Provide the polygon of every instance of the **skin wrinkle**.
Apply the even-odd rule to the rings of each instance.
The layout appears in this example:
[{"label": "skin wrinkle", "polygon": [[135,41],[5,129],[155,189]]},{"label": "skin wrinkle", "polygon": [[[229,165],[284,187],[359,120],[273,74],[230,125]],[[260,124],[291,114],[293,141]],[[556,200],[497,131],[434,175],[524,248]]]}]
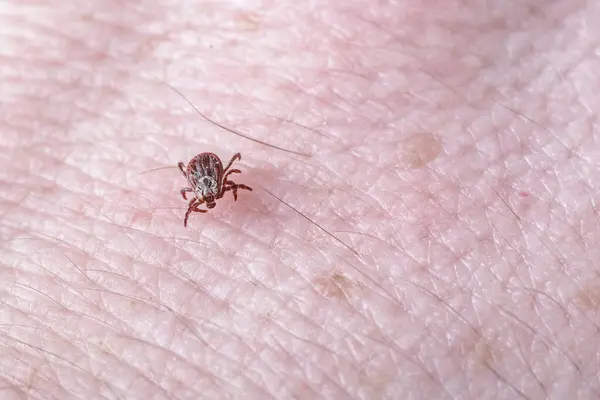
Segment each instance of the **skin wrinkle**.
[{"label": "skin wrinkle", "polygon": [[[160,392],[167,398],[173,398],[169,393],[166,388],[160,385],[155,378],[148,373],[146,373],[141,369],[129,363],[129,369],[138,373],[137,376],[141,376],[144,381],[146,382],[156,390]],[[125,361],[125,358],[117,356],[110,352],[108,352],[98,346],[94,346],[102,351],[102,355],[110,355],[112,359],[122,364],[128,364],[122,362]],[[103,381],[104,384],[110,389],[109,382]]]},{"label": "skin wrinkle", "polygon": [[[268,362],[260,357],[265,352],[265,348],[263,348],[259,351],[255,349],[252,354],[257,357],[254,359],[260,359],[263,363],[263,365],[267,366],[271,371],[277,375],[284,381],[286,380],[286,375],[281,372],[283,371],[278,371],[274,366],[270,366]],[[296,362],[296,365],[299,366],[300,362],[292,357],[291,358],[291,354],[287,353],[288,359],[290,359],[294,362]],[[274,350],[275,350],[270,342],[266,345]],[[257,314],[257,318],[261,319],[261,316]],[[270,320],[265,322],[265,327]]]},{"label": "skin wrinkle", "polygon": [[[231,361],[235,362],[234,360],[228,357],[221,353],[215,348],[211,346],[201,337],[197,334],[196,330],[189,326],[187,323],[183,322],[183,318],[176,312],[168,306],[161,305],[161,307],[156,309],[161,312],[163,307],[173,314],[188,330],[192,334],[197,338],[204,344],[205,348],[213,350],[217,354],[223,357],[227,358]],[[107,291],[109,290],[103,290],[103,292],[116,294],[124,297],[128,297],[118,293]],[[129,299],[146,304],[150,305],[149,303],[133,298]],[[214,374],[211,375],[223,382],[228,382]],[[148,382],[152,383],[153,381],[150,376],[145,376],[148,378]],[[165,395],[169,393],[165,391]]]},{"label": "skin wrinkle", "polygon": [[[28,380],[12,377],[13,380],[21,384],[22,385],[14,385],[15,391],[20,392],[20,395],[24,398],[31,398],[32,392],[36,392],[40,394],[40,395],[45,394],[41,389],[37,390],[33,389],[32,380],[33,382],[34,377],[38,375],[36,370],[34,375],[33,371],[28,377]],[[39,399],[44,398],[42,397],[38,397]]]},{"label": "skin wrinkle", "polygon": [[[269,369],[273,373],[280,376],[280,377],[285,378],[281,373],[271,366],[264,360],[260,356],[263,350],[259,351],[255,349],[251,349],[252,360],[256,361],[260,361],[260,367],[264,368],[265,367]],[[248,364],[248,357],[246,357],[244,362],[237,372],[242,375],[242,372],[247,372],[254,371]],[[260,382],[253,381],[254,386],[262,391],[266,391],[260,388]],[[275,396],[273,393],[269,393],[270,395]]]},{"label": "skin wrinkle", "polygon": [[[33,208],[30,208],[31,211],[39,211],[39,208],[37,207]],[[93,177],[88,175],[86,180],[93,180]],[[63,187],[62,189],[64,194],[64,190],[68,190],[68,189]],[[52,217],[52,215],[48,213],[48,217]],[[48,202],[45,198],[44,201],[44,202]],[[36,158],[40,158],[39,154]],[[57,160],[58,159],[52,158],[53,160]],[[80,171],[78,168],[77,171]],[[25,200],[24,198],[23,201]]]},{"label": "skin wrinkle", "polygon": [[545,398],[552,400],[553,398],[548,392],[545,386],[535,372],[534,369],[525,356],[521,347],[518,341],[518,340],[515,339],[516,346],[518,350],[518,353],[521,359],[521,362],[526,365],[528,369],[530,374],[534,377],[537,383],[542,390]]},{"label": "skin wrinkle", "polygon": [[[57,302],[53,300],[54,302],[63,308],[65,307],[59,304],[61,303],[57,303]],[[44,295],[44,294],[40,292],[40,294]],[[35,290],[38,292],[40,291]],[[32,287],[31,289],[33,289]]]},{"label": "skin wrinkle", "polygon": [[[300,363],[292,357],[292,356],[287,350],[284,345],[278,342],[274,342],[279,346],[278,350],[286,354],[288,358],[288,359],[292,359],[292,361],[296,361],[296,365],[300,367]],[[323,393],[318,392],[317,389],[313,388],[309,385],[305,384],[303,384],[303,388],[306,388],[310,390],[312,395],[315,396],[312,398],[318,398]],[[271,339],[277,341],[275,340],[277,339],[273,338]],[[295,396],[294,394],[294,398],[298,398]],[[272,348],[274,349],[273,345]]]},{"label": "skin wrinkle", "polygon": [[[12,378],[17,383],[9,382],[9,379],[3,379],[3,383],[5,381],[8,383],[4,384],[4,383],[0,385],[0,394],[5,392],[9,394],[14,394],[24,398],[27,396],[31,397],[32,396],[31,392],[34,391],[35,393],[35,389],[31,388],[31,386],[26,384],[25,380],[23,380],[16,378]],[[11,357],[14,359],[16,357]],[[26,390],[23,389],[26,388]],[[24,392],[27,391],[27,393]]]},{"label": "skin wrinkle", "polygon": [[[556,300],[547,294],[541,291],[535,289],[529,288],[523,283],[523,287],[522,290],[529,294],[532,298],[536,298],[532,293],[539,295],[549,300],[560,308],[565,318],[569,320],[569,325],[572,325],[571,318],[572,320],[572,315],[569,314],[565,307]],[[552,334],[552,330],[545,319],[542,319],[548,332]],[[592,322],[586,315],[579,310],[581,316],[587,319],[590,324],[594,324],[598,329],[597,325]],[[521,290],[521,288],[506,287],[510,290]],[[541,318],[543,318],[541,312],[535,313]],[[537,309],[541,303],[535,305],[537,312]],[[579,365],[575,367],[579,370]]]},{"label": "skin wrinkle", "polygon": [[[547,294],[535,289],[527,288],[528,291],[532,291],[536,293],[540,294],[549,299],[554,303],[558,305],[563,311],[564,314],[566,318],[570,319],[571,315],[567,312],[566,308],[559,303],[556,299],[554,299],[548,295]],[[587,322],[589,322],[595,326],[597,330],[600,329],[600,326],[596,323],[592,321],[582,312],[577,308],[578,311],[580,311],[581,315],[589,321]],[[511,247],[510,242],[503,237],[507,245]],[[529,267],[533,267],[533,265],[528,263],[527,261],[523,261],[527,263]],[[551,333],[553,331],[549,328],[548,328]]]},{"label": "skin wrinkle", "polygon": [[541,334],[537,333],[537,331],[526,322],[513,313],[505,309],[499,305],[497,307],[501,314],[507,315],[517,322],[520,326],[521,325],[531,332],[533,339],[538,338],[548,349],[552,349],[560,353],[563,357],[567,359],[572,366],[577,372],[580,377],[581,375],[581,371],[579,367],[574,360],[570,357],[567,352],[557,345],[553,345]]},{"label": "skin wrinkle", "polygon": [[[134,338],[126,335],[118,334],[117,337],[130,341],[134,341],[145,345],[144,346],[168,353],[170,359],[174,358],[197,372],[202,376],[206,376],[220,382],[224,382],[219,377],[203,369],[187,360],[180,355],[165,348],[152,343],[141,338]],[[148,378],[148,382],[153,383],[167,395],[166,390],[155,383],[157,380],[155,376],[144,375]],[[183,386],[186,386],[186,383],[176,378],[169,378],[174,379]],[[123,361],[121,358],[112,353],[108,353],[119,361]],[[201,393],[191,388],[187,390],[193,391],[199,397],[201,397]],[[222,388],[224,386],[218,386]]]},{"label": "skin wrinkle", "polygon": [[[360,311],[356,308],[353,309],[359,313],[357,314],[363,317],[366,317],[366,315],[360,313]],[[320,347],[324,350],[326,351],[330,351],[329,350],[315,343],[310,343]],[[318,294],[318,292],[313,286],[313,292],[314,292]],[[305,278],[304,278],[308,284],[309,283],[310,283],[309,279]],[[311,323],[312,324],[316,326],[315,321],[310,321]],[[352,334],[350,332],[346,331],[348,334],[348,335]],[[383,333],[380,329],[380,333],[382,333],[383,335]]]},{"label": "skin wrinkle", "polygon": [[[335,169],[329,168],[322,164],[318,165],[310,164],[307,161],[299,159],[301,160],[295,160],[303,164],[302,166],[311,168],[328,175],[326,178],[323,178],[321,184],[326,182],[330,184],[337,184],[341,183],[345,186],[350,186],[347,180],[343,179],[346,175]],[[283,179],[283,177],[279,177],[280,180],[292,184],[292,183],[298,185],[298,182],[291,182],[287,180]],[[305,168],[302,169],[304,176],[309,176]],[[316,174],[311,176],[316,177]],[[308,186],[305,188],[309,188]]]},{"label": "skin wrinkle", "polygon": [[[393,358],[397,355],[419,369],[421,371],[432,381],[444,391],[449,398],[454,398],[440,380],[439,376],[435,376],[432,372],[425,368],[423,364],[416,361],[400,348],[391,343],[386,340],[384,344],[381,340],[376,340],[372,335],[364,335],[363,337],[374,341],[386,346],[389,355]],[[407,372],[403,366],[402,369],[398,363],[396,369],[397,373],[396,376],[401,377]],[[379,331],[385,339],[387,339],[380,328]],[[351,335],[355,338],[358,335]],[[374,352],[370,353],[374,355]]]},{"label": "skin wrinkle", "polygon": [[[342,357],[326,347],[314,342],[309,341],[294,334],[289,330],[280,325],[277,325],[285,334],[311,346],[313,346],[319,349],[332,354],[340,358],[344,358]],[[349,393],[343,388],[343,384],[327,373],[325,369],[315,362],[310,363],[315,366],[327,379],[330,382],[336,385],[337,388],[348,397],[351,397],[350,393]]]},{"label": "skin wrinkle", "polygon": [[[198,338],[206,348],[213,350],[217,354],[224,355],[218,351],[215,347],[211,347],[207,341],[200,337],[196,330],[189,326],[180,315],[179,315],[172,309],[168,308],[182,323],[182,325],[186,327],[190,333]],[[228,380],[220,377],[215,374],[211,374],[221,382],[227,384],[231,384]],[[228,359],[238,366],[242,363],[234,363],[236,361],[226,356]],[[210,321],[202,319],[203,322],[207,322],[207,325],[215,325],[210,323]],[[262,389],[257,387],[258,391],[262,391]]]},{"label": "skin wrinkle", "polygon": [[237,338],[240,339],[241,341],[241,338]]},{"label": "skin wrinkle", "polygon": [[554,261],[556,261],[560,266],[560,272],[561,272],[563,276],[570,278],[573,283],[578,286],[578,287],[581,291],[585,290],[583,288],[576,279],[568,274],[566,273],[567,269],[564,264],[564,259],[555,253],[553,249],[549,246],[545,240],[543,240],[538,234],[538,240],[539,238],[541,244],[554,256]]},{"label": "skin wrinkle", "polygon": [[272,193],[266,189],[263,189],[284,204],[290,208],[298,214],[309,221],[313,225],[314,225],[318,228],[336,241],[341,244],[357,256],[359,256],[358,252],[342,241],[338,238],[331,234],[331,233],[309,217],[304,214],[283,200]]},{"label": "skin wrinkle", "polygon": [[[54,357],[55,358],[64,362],[72,367],[76,370],[81,372],[85,375],[92,375],[71,361],[64,358],[53,352],[48,351],[38,346],[33,345],[20,340],[9,335],[4,334],[1,336],[5,337],[11,341],[22,345],[38,353]],[[49,367],[53,366],[49,359],[42,357],[46,362]],[[67,392],[66,388],[64,391]]]},{"label": "skin wrinkle", "polygon": [[[425,367],[424,363],[418,361],[421,360],[415,360],[411,357],[401,348],[395,345],[393,342],[389,343],[386,342],[385,344],[388,348],[391,355],[397,354],[420,370],[424,372],[429,379],[434,382],[447,394],[448,398],[455,399],[446,387],[440,377],[439,370],[437,375],[432,372]],[[371,336],[364,336],[367,338],[380,343],[382,342],[378,340]],[[399,376],[403,376],[405,374],[400,372]]]},{"label": "skin wrinkle", "polygon": [[[202,285],[192,279],[189,275],[184,273],[183,271],[179,271],[167,262],[163,260],[164,264],[168,266],[167,270],[172,274],[171,276],[175,278],[182,278],[182,282],[189,284],[193,287],[196,288],[198,293],[216,301],[220,308],[229,308],[230,306],[224,298],[220,297],[215,294],[211,293],[209,289],[204,285]],[[187,305],[186,302],[191,301],[191,297],[182,303],[182,308]]]},{"label": "skin wrinkle", "polygon": [[[243,342],[243,338],[239,335],[227,329],[220,325],[219,325],[207,318],[200,318],[204,326],[212,326],[217,328],[221,332],[225,332],[227,333],[239,341],[238,345],[239,344],[248,350],[254,352],[251,346]],[[167,307],[170,311],[176,314],[179,318],[183,318],[171,308]],[[234,309],[234,307],[228,306],[225,310],[230,310]],[[214,317],[218,314],[215,313],[210,316]],[[187,317],[190,319],[193,317]],[[245,308],[240,308],[243,309]]]},{"label": "skin wrinkle", "polygon": [[[332,350],[330,350],[316,343],[311,342],[299,337],[298,336],[293,334],[289,331],[287,331],[290,335],[306,342],[307,343],[317,346],[319,348],[328,352]],[[310,320],[309,320],[312,325],[316,327],[317,327],[314,321]],[[286,331],[283,326],[281,326],[279,327],[285,331]]]},{"label": "skin wrinkle", "polygon": [[[581,374],[581,369],[574,360],[570,357],[568,353],[557,345],[552,345],[542,334],[538,334],[536,330],[524,321],[514,314],[498,304],[496,307],[497,310],[501,311],[502,314],[508,315],[517,322],[525,327],[532,333],[533,337],[538,336],[541,340],[548,348],[557,350],[561,354],[567,359],[580,376]],[[553,336],[556,341],[558,339],[556,335]],[[548,330],[552,333],[551,329]],[[552,300],[555,302],[557,300]],[[557,304],[560,306],[560,304],[556,303]],[[535,307],[537,308],[537,304]]]},{"label": "skin wrinkle", "polygon": [[521,398],[528,400],[532,400],[531,398],[526,395],[520,390],[511,383],[503,376],[494,369],[486,362],[484,362],[484,366],[499,379],[500,382],[504,383],[506,387],[509,387],[512,391],[512,392],[516,394]]}]

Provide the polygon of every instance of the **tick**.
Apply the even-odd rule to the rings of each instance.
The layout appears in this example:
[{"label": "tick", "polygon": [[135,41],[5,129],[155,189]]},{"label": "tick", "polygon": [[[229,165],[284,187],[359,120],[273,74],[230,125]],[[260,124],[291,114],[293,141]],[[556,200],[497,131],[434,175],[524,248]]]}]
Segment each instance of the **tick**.
[{"label": "tick", "polygon": [[216,200],[222,198],[226,192],[231,190],[233,192],[234,200],[237,201],[237,190],[242,189],[252,191],[251,187],[242,184],[238,184],[228,179],[229,175],[242,172],[238,169],[230,169],[234,161],[241,159],[241,154],[237,153],[232,157],[227,166],[223,169],[223,164],[220,158],[216,154],[208,152],[204,152],[197,155],[188,162],[187,168],[183,162],[179,162],[178,166],[184,176],[187,180],[190,187],[183,187],[180,192],[184,200],[187,200],[186,192],[192,192],[194,197],[190,201],[184,220],[184,227],[187,227],[188,216],[193,212],[206,213],[208,210],[197,208],[204,203],[209,210],[216,206]]}]

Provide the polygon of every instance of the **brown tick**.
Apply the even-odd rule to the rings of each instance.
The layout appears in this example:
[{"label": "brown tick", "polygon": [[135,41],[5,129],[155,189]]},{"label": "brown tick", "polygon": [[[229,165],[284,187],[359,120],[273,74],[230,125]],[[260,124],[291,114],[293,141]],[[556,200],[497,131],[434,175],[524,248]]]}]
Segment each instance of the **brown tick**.
[{"label": "brown tick", "polygon": [[240,169],[229,169],[234,161],[241,159],[241,153],[236,153],[230,160],[227,167],[223,168],[223,164],[220,158],[216,154],[208,152],[204,152],[197,155],[189,161],[186,168],[184,162],[179,162],[178,166],[184,176],[187,180],[190,186],[182,188],[180,192],[185,201],[187,200],[186,193],[191,191],[195,197],[190,200],[184,220],[184,227],[187,227],[188,216],[193,212],[207,213],[207,210],[197,208],[205,202],[207,208],[212,210],[216,205],[216,200],[222,198],[225,193],[230,190],[233,191],[234,200],[237,200],[237,189],[243,189],[252,191],[251,187],[242,184],[238,184],[228,179],[228,176],[235,173],[241,173]]}]

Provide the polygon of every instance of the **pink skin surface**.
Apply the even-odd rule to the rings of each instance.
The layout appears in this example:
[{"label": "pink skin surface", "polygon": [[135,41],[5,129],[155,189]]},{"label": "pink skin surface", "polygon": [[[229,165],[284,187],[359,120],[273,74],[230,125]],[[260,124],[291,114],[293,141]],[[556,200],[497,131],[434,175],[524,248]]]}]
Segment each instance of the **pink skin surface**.
[{"label": "pink skin surface", "polygon": [[[0,398],[8,399],[599,399],[600,256],[598,111],[600,103],[600,3],[574,0],[483,1],[409,1],[221,2],[13,0],[2,4],[0,120]],[[186,230],[181,222],[187,207],[178,190],[187,184],[176,165],[203,151],[213,151],[225,160],[241,151],[237,181],[255,189],[224,197],[206,214],[194,213]],[[258,140],[295,152],[287,152],[234,135],[206,121],[161,80],[181,90],[207,117]]]}]

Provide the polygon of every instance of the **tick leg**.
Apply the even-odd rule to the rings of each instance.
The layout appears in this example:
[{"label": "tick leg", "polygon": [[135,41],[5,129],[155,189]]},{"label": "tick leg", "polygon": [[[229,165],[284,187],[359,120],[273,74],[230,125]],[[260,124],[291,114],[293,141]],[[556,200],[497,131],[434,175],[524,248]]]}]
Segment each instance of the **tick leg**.
[{"label": "tick leg", "polygon": [[240,153],[236,153],[231,159],[227,166],[225,167],[224,172],[228,172],[227,171],[231,166],[236,159],[239,160],[241,160],[241,155]]},{"label": "tick leg", "polygon": [[183,187],[180,192],[184,200],[187,200],[186,193],[187,192],[193,192],[193,189],[192,189],[188,187]]},{"label": "tick leg", "polygon": [[227,180],[228,176],[231,174],[237,173],[241,173],[242,172],[238,169],[232,169],[225,173],[222,179],[223,184],[222,185],[222,189],[218,198],[221,198],[223,195],[225,191],[224,189],[225,185],[229,183],[234,183],[232,182]]},{"label": "tick leg", "polygon": [[227,178],[230,174],[239,173],[241,173],[241,170],[237,169],[231,169],[225,174],[223,178],[223,182],[226,182]]},{"label": "tick leg", "polygon": [[204,213],[208,211],[206,210],[198,209],[198,206],[204,203],[204,201],[197,198],[194,198],[190,200],[187,212],[186,213],[184,219],[184,227],[187,227],[187,223],[189,216],[192,212],[199,212]]},{"label": "tick leg", "polygon": [[195,205],[192,211],[194,212],[205,213],[209,211],[204,209],[199,209],[198,206],[200,206],[200,203]]},{"label": "tick leg", "polygon": [[184,176],[185,177],[187,178],[187,175],[185,171],[185,164],[183,162],[179,162],[178,165],[178,166],[180,170]]},{"label": "tick leg", "polygon": [[242,189],[252,191],[254,190],[250,187],[246,185],[242,184],[236,184],[235,182],[228,180],[228,181],[224,183],[227,185],[227,190],[231,190],[231,188]]},{"label": "tick leg", "polygon": [[232,181],[227,181],[225,184],[229,186],[225,186],[223,191],[225,192],[231,190],[232,190],[234,198],[234,201],[237,201],[237,191],[238,189],[242,189],[251,191],[254,190],[250,187],[246,185],[242,184],[236,184]]},{"label": "tick leg", "polygon": [[187,227],[187,223],[189,215],[192,211],[195,205],[197,198],[194,198],[190,200],[187,211],[184,218],[184,227]]},{"label": "tick leg", "polygon": [[190,207],[186,213],[184,220],[184,227],[187,227],[187,223],[189,215],[193,212],[197,212],[204,213],[208,212],[208,210],[199,209],[198,206],[201,204],[199,203],[197,204],[196,204],[192,207]]}]

